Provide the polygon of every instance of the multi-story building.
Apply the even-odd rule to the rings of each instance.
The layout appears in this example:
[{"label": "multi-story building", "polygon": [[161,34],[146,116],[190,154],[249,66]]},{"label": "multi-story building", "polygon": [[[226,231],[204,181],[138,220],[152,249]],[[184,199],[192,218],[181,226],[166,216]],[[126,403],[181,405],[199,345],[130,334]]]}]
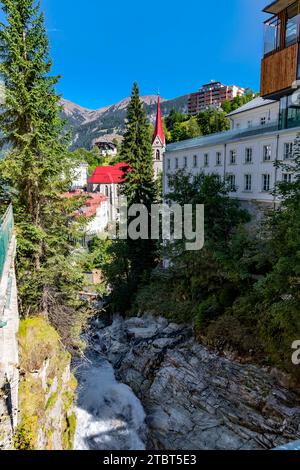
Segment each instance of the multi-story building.
[{"label": "multi-story building", "polygon": [[188,110],[189,114],[194,115],[200,112],[213,107],[218,109],[225,101],[229,101],[233,100],[236,96],[240,96],[244,94],[245,90],[235,85],[228,86],[223,84],[220,82],[211,82],[208,84],[203,85],[199,91],[191,94],[188,101]]},{"label": "multi-story building", "polygon": [[247,202],[277,203],[273,189],[280,180],[290,181],[293,176],[274,164],[279,161],[288,162],[293,158],[293,143],[300,130],[300,104],[297,79],[300,78],[300,51],[299,47],[300,17],[300,0],[276,0],[264,10],[275,15],[265,23],[264,56],[262,62],[261,85],[261,97],[255,99],[228,115],[232,125],[230,131],[168,145],[164,161],[164,192],[169,192],[168,175],[184,168],[192,174],[201,172],[218,174],[220,178],[228,178],[232,189],[231,196]]},{"label": "multi-story building", "polygon": [[299,46],[300,36],[300,0],[275,0],[263,10],[273,16],[265,22],[264,43],[264,56],[262,60],[261,77],[261,96],[265,98],[270,98],[280,102],[279,124],[279,128],[282,129],[295,127],[300,125],[300,118],[299,95],[297,91],[300,87],[300,71],[300,50]]},{"label": "multi-story building", "polygon": [[98,192],[92,192],[88,193],[82,190],[78,189],[64,194],[65,198],[83,197],[85,201],[84,205],[77,210],[73,215],[76,217],[85,217],[89,220],[85,228],[85,232],[86,236],[100,234],[104,233],[107,226],[109,222],[109,209],[108,198],[102,194]]}]

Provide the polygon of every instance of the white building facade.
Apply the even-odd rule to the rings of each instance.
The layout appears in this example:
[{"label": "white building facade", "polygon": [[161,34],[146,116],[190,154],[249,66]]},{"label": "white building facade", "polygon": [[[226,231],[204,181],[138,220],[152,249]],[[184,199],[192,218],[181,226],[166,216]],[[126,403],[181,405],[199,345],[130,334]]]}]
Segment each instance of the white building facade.
[{"label": "white building facade", "polygon": [[72,177],[72,189],[81,189],[85,187],[86,187],[87,183],[88,175],[88,164],[86,163],[82,163],[79,165],[73,170]]},{"label": "white building facade", "polygon": [[103,200],[98,207],[97,207],[95,216],[92,219],[88,224],[86,228],[86,233],[89,235],[100,235],[104,233],[109,223],[109,213],[110,215],[109,209],[109,205],[108,200]]},{"label": "white building facade", "polygon": [[291,175],[284,172],[273,164],[278,161],[288,161],[292,158],[293,142],[300,131],[300,127],[286,130],[278,130],[278,120],[279,106],[277,102],[257,98],[229,115],[231,122],[231,127],[230,131],[193,139],[168,145],[164,160],[163,182],[165,195],[170,191],[168,184],[168,176],[181,169],[185,170],[193,175],[202,172],[206,174],[217,174],[220,178],[229,180],[232,189],[231,196],[242,201],[269,203],[276,203],[273,191],[277,182],[291,179]]}]

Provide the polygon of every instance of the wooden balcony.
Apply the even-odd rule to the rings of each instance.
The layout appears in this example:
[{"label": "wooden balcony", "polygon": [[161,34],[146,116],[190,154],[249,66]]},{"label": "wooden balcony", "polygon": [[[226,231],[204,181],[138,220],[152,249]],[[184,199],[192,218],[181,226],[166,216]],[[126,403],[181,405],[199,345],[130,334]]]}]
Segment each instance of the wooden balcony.
[{"label": "wooden balcony", "polygon": [[285,90],[290,89],[297,78],[298,56],[299,43],[294,44],[277,52],[274,52],[264,57],[262,61],[261,74],[261,97],[271,97],[278,95]]}]

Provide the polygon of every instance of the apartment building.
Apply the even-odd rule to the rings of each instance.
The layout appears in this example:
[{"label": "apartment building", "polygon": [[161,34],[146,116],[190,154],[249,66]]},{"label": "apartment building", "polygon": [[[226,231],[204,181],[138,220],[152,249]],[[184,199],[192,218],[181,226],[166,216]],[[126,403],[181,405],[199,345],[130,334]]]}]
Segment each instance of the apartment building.
[{"label": "apartment building", "polygon": [[188,110],[189,114],[194,115],[209,108],[213,107],[217,108],[221,106],[225,101],[230,101],[236,97],[245,93],[245,90],[235,85],[228,86],[223,84],[220,82],[210,82],[210,83],[203,85],[199,91],[191,94],[188,101]]}]

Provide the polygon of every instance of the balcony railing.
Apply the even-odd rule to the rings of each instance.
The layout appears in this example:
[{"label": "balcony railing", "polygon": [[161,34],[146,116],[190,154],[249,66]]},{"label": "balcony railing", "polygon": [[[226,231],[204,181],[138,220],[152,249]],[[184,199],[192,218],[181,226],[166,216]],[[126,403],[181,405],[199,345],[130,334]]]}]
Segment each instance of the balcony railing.
[{"label": "balcony railing", "polygon": [[264,55],[266,55],[279,49],[280,48],[281,28],[281,22],[278,17],[273,17],[264,24]]},{"label": "balcony railing", "polygon": [[272,18],[265,22],[264,27],[264,48],[263,46],[265,56],[272,53],[277,51],[288,47],[296,43],[300,38],[300,14],[288,19],[284,23],[276,16]]},{"label": "balcony railing", "polygon": [[2,275],[7,255],[9,245],[12,237],[14,224],[12,206],[10,205],[1,219],[0,217],[0,280],[1,280]]}]

